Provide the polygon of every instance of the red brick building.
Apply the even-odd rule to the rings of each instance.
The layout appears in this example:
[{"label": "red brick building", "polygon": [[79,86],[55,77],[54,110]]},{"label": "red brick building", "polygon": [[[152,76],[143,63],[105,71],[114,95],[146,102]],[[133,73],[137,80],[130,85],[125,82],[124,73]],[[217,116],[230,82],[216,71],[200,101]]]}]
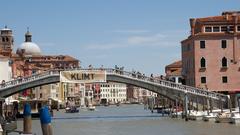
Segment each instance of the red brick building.
[{"label": "red brick building", "polygon": [[235,93],[240,91],[240,11],[235,11],[231,12],[223,12],[222,15],[202,18],[190,18],[191,35],[186,39],[181,42],[182,46],[182,73],[185,79],[187,85],[198,87],[215,91],[219,91],[229,93]]}]

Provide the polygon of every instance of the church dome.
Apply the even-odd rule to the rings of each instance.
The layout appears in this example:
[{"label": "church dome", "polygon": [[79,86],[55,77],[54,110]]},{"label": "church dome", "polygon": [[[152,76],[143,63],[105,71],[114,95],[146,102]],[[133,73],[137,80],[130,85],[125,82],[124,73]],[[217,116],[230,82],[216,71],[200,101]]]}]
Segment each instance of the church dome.
[{"label": "church dome", "polygon": [[39,47],[36,43],[32,42],[32,35],[28,30],[27,33],[25,35],[25,42],[21,44],[21,45],[17,50],[17,54],[33,55],[41,55],[41,51]]},{"label": "church dome", "polygon": [[23,50],[24,54],[27,55],[41,55],[41,51],[38,45],[32,42],[25,42],[23,43],[22,43],[19,49],[22,50]]}]

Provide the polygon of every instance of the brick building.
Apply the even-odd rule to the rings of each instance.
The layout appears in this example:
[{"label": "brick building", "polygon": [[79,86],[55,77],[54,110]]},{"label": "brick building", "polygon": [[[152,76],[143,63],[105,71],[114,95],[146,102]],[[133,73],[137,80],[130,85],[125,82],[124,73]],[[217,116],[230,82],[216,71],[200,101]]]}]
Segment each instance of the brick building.
[{"label": "brick building", "polygon": [[223,12],[222,15],[202,18],[190,18],[191,35],[186,39],[181,42],[182,46],[182,75],[184,76],[186,84],[191,86],[198,87],[211,90],[218,91],[225,93],[238,93],[240,90],[240,40],[240,11],[233,11],[229,12]]}]

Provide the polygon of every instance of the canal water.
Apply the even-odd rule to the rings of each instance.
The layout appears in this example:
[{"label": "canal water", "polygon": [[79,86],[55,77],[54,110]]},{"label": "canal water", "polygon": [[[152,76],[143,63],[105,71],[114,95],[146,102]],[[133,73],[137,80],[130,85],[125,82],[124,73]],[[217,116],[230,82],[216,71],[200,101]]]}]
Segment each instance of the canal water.
[{"label": "canal water", "polygon": [[[97,107],[95,111],[80,110],[80,112],[71,114],[69,113],[64,113],[64,111],[55,112],[54,111],[55,115],[52,120],[53,131],[54,135],[161,135],[224,135],[240,135],[240,125],[234,125],[225,123],[220,123],[197,121],[190,121],[186,122],[181,119],[173,119],[166,117],[161,117],[162,114],[152,113],[148,110],[144,110],[142,105],[122,105],[118,107],[116,106],[111,106],[107,107],[101,106]],[[37,135],[41,135],[41,128],[39,120],[33,120],[33,132],[37,134]],[[18,126],[19,130],[22,130],[22,120],[18,120]],[[19,135],[16,133],[12,133],[9,135]]]}]

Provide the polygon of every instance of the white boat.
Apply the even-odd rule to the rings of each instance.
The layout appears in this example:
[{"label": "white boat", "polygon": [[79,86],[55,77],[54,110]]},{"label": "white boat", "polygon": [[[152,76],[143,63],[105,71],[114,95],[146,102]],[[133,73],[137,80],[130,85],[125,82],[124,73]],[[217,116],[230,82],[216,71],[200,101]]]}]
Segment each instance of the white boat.
[{"label": "white boat", "polygon": [[88,105],[88,110],[93,111],[97,108],[91,104]]},{"label": "white boat", "polygon": [[231,121],[230,122],[231,118],[231,114],[227,113],[219,113],[215,119],[215,122],[218,123],[230,123]]}]

